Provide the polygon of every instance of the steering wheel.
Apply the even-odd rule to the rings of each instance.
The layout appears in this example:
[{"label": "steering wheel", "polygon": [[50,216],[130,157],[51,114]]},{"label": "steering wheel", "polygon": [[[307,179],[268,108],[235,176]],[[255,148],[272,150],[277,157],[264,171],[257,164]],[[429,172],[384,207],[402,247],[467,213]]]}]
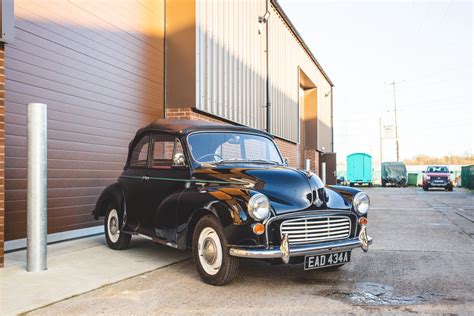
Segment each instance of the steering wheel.
[{"label": "steering wheel", "polygon": [[220,160],[215,160],[214,158],[214,162],[215,161],[223,160],[223,157],[217,154],[213,153],[214,154],[206,154],[198,158],[197,160],[201,162],[201,160],[207,157],[212,157],[216,158],[216,157]]}]

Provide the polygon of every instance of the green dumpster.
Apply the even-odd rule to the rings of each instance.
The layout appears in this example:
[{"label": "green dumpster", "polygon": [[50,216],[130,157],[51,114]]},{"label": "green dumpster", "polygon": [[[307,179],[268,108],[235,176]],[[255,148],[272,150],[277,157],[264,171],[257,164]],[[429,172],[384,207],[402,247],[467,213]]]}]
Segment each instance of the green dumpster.
[{"label": "green dumpster", "polygon": [[410,186],[417,186],[418,173],[408,173],[408,183],[406,183]]},{"label": "green dumpster", "polygon": [[474,165],[469,165],[471,166],[462,166],[461,171],[461,179],[462,187],[470,189],[474,189]]}]

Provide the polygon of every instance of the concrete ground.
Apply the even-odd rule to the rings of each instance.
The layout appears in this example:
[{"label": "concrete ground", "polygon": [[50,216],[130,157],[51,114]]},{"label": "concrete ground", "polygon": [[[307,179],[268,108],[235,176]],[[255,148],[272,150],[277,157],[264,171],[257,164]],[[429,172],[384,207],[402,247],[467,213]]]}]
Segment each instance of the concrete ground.
[{"label": "concrete ground", "polygon": [[[238,278],[230,285],[223,287],[212,287],[201,282],[190,259],[121,281],[31,312],[34,315],[87,314],[249,314],[368,313],[431,313],[474,314],[474,193],[461,189],[452,192],[436,191],[424,192],[419,188],[366,188],[372,202],[372,208],[369,214],[369,233],[375,240],[367,255],[360,250],[354,250],[351,263],[336,271],[320,270],[304,271],[302,266],[271,265],[264,262],[242,260]],[[139,255],[136,249],[129,249],[129,256]],[[129,269],[135,269],[134,263],[130,263]]]},{"label": "concrete ground", "polygon": [[48,246],[48,270],[41,272],[26,272],[26,251],[19,251],[6,254],[6,267],[0,270],[0,315],[4,316],[22,313],[80,294],[96,289],[102,286],[120,281],[186,259],[189,255],[164,246],[160,246],[146,239],[138,238],[132,241],[133,247],[125,252],[108,249],[103,235],[53,244]]}]

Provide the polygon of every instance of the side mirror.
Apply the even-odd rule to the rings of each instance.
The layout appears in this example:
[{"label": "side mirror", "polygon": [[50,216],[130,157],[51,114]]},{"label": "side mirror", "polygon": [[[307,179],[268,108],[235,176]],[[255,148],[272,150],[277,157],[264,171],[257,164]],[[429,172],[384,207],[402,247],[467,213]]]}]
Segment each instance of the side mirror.
[{"label": "side mirror", "polygon": [[288,166],[289,164],[289,159],[290,158],[286,157],[285,156],[284,161],[285,166]]},{"label": "side mirror", "polygon": [[454,171],[450,171],[451,175],[453,172]]},{"label": "side mirror", "polygon": [[182,167],[186,166],[186,161],[185,157],[183,153],[176,153],[173,157],[173,162],[172,166],[175,167]]},{"label": "side mirror", "polygon": [[422,172],[423,173],[425,173],[424,169]]}]

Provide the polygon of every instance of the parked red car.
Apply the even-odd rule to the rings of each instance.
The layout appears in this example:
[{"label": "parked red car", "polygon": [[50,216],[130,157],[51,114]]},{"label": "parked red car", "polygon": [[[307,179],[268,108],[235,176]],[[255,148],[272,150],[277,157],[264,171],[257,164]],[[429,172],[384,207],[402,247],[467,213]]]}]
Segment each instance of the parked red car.
[{"label": "parked red car", "polygon": [[451,176],[452,171],[450,172],[447,166],[428,166],[426,171],[421,171],[424,173],[423,178],[423,190],[427,191],[431,188],[443,188],[449,191],[453,191],[453,184]]}]

